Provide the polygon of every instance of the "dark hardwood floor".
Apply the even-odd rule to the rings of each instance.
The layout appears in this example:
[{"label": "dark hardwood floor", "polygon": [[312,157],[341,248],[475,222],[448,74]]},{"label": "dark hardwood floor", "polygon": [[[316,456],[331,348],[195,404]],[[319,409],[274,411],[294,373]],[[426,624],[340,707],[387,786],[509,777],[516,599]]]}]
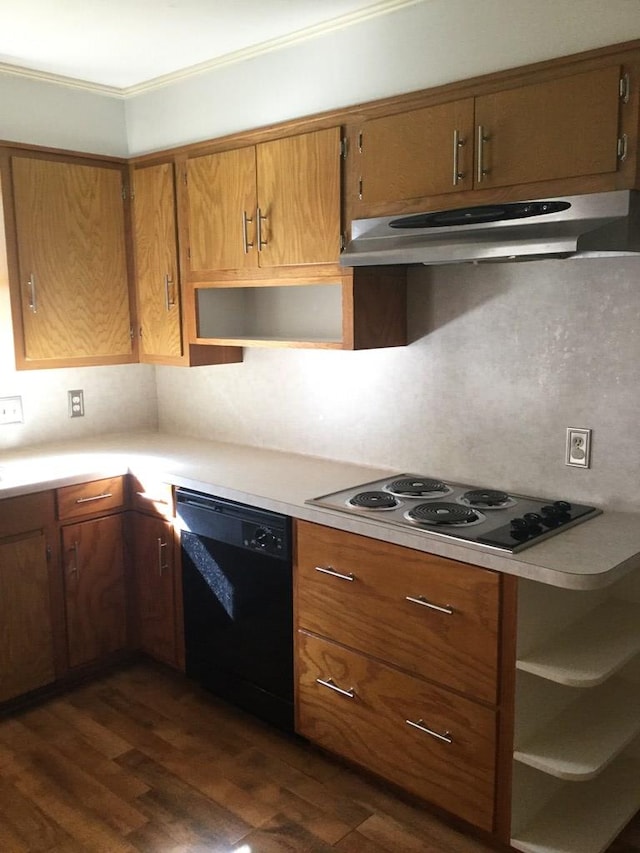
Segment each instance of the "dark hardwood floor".
[{"label": "dark hardwood floor", "polygon": [[[178,675],[152,665],[139,664],[75,689],[64,695],[0,720],[0,853],[77,853],[81,851],[112,853],[278,853],[286,851],[377,853],[488,853],[491,847],[459,833],[420,808],[400,800],[383,787],[350,770],[297,739],[283,735],[220,702]],[[637,821],[613,846],[615,853],[640,852],[640,825]]]}]

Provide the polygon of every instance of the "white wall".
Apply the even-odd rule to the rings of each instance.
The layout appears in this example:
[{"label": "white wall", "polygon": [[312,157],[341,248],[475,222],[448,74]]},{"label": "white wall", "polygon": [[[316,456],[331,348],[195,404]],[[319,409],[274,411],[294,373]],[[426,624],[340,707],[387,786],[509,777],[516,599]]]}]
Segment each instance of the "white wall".
[{"label": "white wall", "polygon": [[0,71],[0,139],[9,142],[19,142],[112,156],[127,157],[124,99],[42,80],[24,78]]},{"label": "white wall", "polygon": [[[317,455],[550,497],[561,495],[625,509],[640,509],[640,259],[594,259],[412,269],[410,275],[409,321],[411,343],[408,347],[357,352],[246,349],[244,364],[184,371],[166,366],[157,370],[160,425],[162,430]],[[592,469],[584,470],[564,466],[565,430],[567,426],[593,428]]]},{"label": "white wall", "polygon": [[436,0],[427,1],[237,64],[225,66],[128,99],[125,107],[130,152],[135,154],[208,138],[377,98],[429,87],[485,73],[640,37],[640,3],[633,0]]}]

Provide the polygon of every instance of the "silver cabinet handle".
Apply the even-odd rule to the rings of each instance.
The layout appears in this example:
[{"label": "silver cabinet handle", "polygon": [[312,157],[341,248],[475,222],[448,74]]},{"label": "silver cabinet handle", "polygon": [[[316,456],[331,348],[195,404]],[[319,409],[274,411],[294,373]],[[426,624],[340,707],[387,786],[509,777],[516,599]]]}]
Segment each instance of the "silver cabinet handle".
[{"label": "silver cabinet handle", "polygon": [[262,222],[267,221],[268,217],[262,214],[260,207],[257,207],[256,214],[256,227],[257,245],[258,251],[262,251],[263,247],[268,246],[268,241],[262,239]]},{"label": "silver cabinet handle", "polygon": [[490,137],[482,125],[478,125],[477,132],[477,183],[481,183],[485,177],[489,174],[489,170],[484,167],[484,143],[489,141]]},{"label": "silver cabinet handle", "polygon": [[341,573],[336,571],[330,567],[315,566],[315,571],[335,577],[344,580],[353,582],[355,579],[355,575],[352,573]]},{"label": "silver cabinet handle", "polygon": [[406,600],[408,601],[448,615],[453,615],[454,611],[450,605],[440,606],[442,605],[437,605],[431,602],[423,596],[411,597],[413,596],[405,596]]},{"label": "silver cabinet handle", "polygon": [[75,540],[71,549],[74,553],[75,560],[75,564],[69,568],[69,574],[76,574],[77,577],[79,577],[79,542]]},{"label": "silver cabinet handle", "polygon": [[248,239],[248,223],[253,223],[253,217],[248,217],[246,211],[243,210],[242,219],[242,223],[243,247],[244,255],[248,254],[250,248],[254,248],[254,242],[250,242]]},{"label": "silver cabinet handle", "polygon": [[427,727],[422,719],[415,721],[407,720],[404,721],[409,725],[431,736],[440,741],[445,742],[450,744],[454,742],[450,732],[446,731],[443,733],[439,733]]},{"label": "silver cabinet handle", "polygon": [[37,306],[36,287],[35,274],[31,273],[27,281],[28,301],[28,306],[29,310],[33,313],[37,313]]},{"label": "silver cabinet handle", "polygon": [[165,570],[168,570],[169,568],[168,564],[164,562],[164,551],[167,547],[167,543],[163,541],[161,537],[157,537],[158,551],[158,564],[159,576],[162,577]]},{"label": "silver cabinet handle", "polygon": [[466,141],[465,139],[461,137],[459,132],[456,128],[453,133],[453,186],[457,186],[458,182],[465,177],[465,173],[459,171],[459,154],[460,148],[464,146]]},{"label": "silver cabinet handle", "polygon": [[112,493],[104,493],[94,496],[77,498],[75,502],[77,504],[81,504],[100,500],[110,498],[113,496]]},{"label": "silver cabinet handle", "polygon": [[346,697],[351,699],[355,698],[355,692],[354,688],[350,688],[347,690],[341,688],[336,685],[332,678],[325,680],[318,678],[316,680],[317,683],[334,691]]},{"label": "silver cabinet handle", "polygon": [[175,306],[175,297],[171,299],[170,291],[170,287],[174,284],[173,278],[171,278],[169,274],[165,274],[164,278],[165,300],[165,306],[168,313],[171,309],[171,308]]}]

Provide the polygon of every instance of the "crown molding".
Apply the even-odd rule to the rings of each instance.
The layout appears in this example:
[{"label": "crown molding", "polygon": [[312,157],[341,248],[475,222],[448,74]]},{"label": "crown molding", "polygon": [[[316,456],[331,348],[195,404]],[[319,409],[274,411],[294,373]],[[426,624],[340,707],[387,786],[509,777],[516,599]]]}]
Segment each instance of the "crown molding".
[{"label": "crown molding", "polygon": [[174,84],[226,66],[236,64],[333,32],[350,27],[358,23],[384,15],[403,8],[425,2],[428,0],[382,0],[377,4],[314,26],[206,61],[180,70],[129,86],[121,88],[56,74],[30,69],[22,66],[0,63],[0,73],[37,81],[44,82],[117,98],[129,98]]}]

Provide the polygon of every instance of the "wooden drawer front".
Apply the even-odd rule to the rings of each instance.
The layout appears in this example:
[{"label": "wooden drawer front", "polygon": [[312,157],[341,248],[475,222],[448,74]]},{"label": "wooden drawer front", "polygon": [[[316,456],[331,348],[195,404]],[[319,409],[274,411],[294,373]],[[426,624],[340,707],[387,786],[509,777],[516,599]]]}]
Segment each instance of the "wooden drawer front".
[{"label": "wooden drawer front", "polygon": [[[495,772],[496,716],[493,710],[414,677],[403,674],[359,654],[299,631],[297,637],[297,731],[324,748],[366,767],[386,779],[481,828],[491,831],[493,827]],[[319,683],[318,678],[352,694],[353,698]],[[433,735],[411,725],[407,720],[432,730]]]},{"label": "wooden drawer front", "polygon": [[104,511],[116,509],[122,507],[124,502],[124,495],[123,478],[120,476],[112,478],[107,478],[86,483],[61,488],[57,490],[58,519],[62,520],[98,514]]},{"label": "wooden drawer front", "polygon": [[[309,523],[298,523],[296,579],[296,610],[297,626],[325,636],[425,677],[491,702],[497,699],[498,629],[500,579],[496,573],[360,536]],[[453,612],[432,608],[420,603],[421,596],[429,603]],[[347,580],[317,569],[334,571],[354,580]]]},{"label": "wooden drawer front", "polygon": [[129,505],[131,509],[165,518],[173,517],[173,498],[171,485],[143,476],[130,475],[128,479],[129,491]]},{"label": "wooden drawer front", "polygon": [[0,500],[0,538],[12,536],[40,529],[54,521],[55,516],[54,509],[54,491],[46,491],[33,494],[4,499]]}]

